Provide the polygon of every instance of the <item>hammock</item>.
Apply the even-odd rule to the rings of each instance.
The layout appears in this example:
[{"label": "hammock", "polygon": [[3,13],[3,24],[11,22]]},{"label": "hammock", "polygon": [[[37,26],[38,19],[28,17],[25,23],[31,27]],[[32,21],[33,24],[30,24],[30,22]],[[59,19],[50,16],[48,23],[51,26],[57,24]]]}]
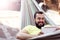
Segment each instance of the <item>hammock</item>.
[{"label": "hammock", "polygon": [[35,25],[33,20],[34,20],[33,16],[36,11],[38,11],[38,10],[34,4],[31,0],[21,0],[21,9],[22,17],[21,28],[22,28],[28,25]]}]

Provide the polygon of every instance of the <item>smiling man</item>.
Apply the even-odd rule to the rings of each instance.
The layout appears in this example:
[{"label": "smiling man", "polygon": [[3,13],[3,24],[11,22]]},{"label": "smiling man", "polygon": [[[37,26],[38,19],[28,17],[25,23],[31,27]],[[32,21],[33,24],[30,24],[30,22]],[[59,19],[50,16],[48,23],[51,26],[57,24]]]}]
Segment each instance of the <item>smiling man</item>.
[{"label": "smiling man", "polygon": [[27,26],[20,31],[17,35],[17,39],[23,40],[37,36],[44,33],[41,32],[41,27],[44,27],[45,23],[46,23],[45,20],[43,12],[36,12],[34,15],[34,20],[32,21],[35,21],[36,26],[30,25]]},{"label": "smiling man", "polygon": [[[44,17],[44,13],[39,11],[40,12],[36,12],[34,15],[34,20],[32,21],[35,21],[36,26],[30,25],[27,26],[20,31],[17,35],[17,39],[23,40],[27,40],[26,39],[38,36],[44,34],[43,32],[42,34],[41,28],[46,26],[46,21]],[[57,28],[57,26],[55,31],[58,30],[60,30],[60,28]],[[52,27],[51,25],[50,27]],[[49,27],[49,26],[48,25],[48,27]]]}]

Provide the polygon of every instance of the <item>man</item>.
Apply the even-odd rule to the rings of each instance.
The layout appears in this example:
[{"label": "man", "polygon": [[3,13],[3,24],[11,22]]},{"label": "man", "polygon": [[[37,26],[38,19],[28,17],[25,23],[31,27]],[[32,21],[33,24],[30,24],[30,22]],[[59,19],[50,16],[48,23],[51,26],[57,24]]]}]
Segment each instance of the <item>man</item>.
[{"label": "man", "polygon": [[[45,20],[43,12],[36,12],[34,15],[34,19],[36,26],[30,25],[29,25],[24,28],[23,27],[23,31],[22,29],[17,35],[17,39],[24,40],[25,40],[29,38],[35,37],[44,33],[41,32],[41,27],[45,27],[46,26],[45,23],[46,25],[46,20]],[[60,28],[56,28],[56,30],[60,30]]]},{"label": "man", "polygon": [[30,25],[26,26],[23,30],[18,33],[17,38],[18,39],[23,40],[37,36],[41,34],[43,34],[40,29],[42,28],[40,27],[44,27],[45,23],[46,23],[45,20],[43,12],[36,12],[34,15],[34,19],[36,26]]}]

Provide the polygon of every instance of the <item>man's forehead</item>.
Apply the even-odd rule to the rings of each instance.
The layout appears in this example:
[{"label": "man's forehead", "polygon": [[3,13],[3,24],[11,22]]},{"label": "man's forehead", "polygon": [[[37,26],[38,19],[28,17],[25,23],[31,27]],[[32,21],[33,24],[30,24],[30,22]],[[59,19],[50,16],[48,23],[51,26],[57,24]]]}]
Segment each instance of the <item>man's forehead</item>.
[{"label": "man's forehead", "polygon": [[36,17],[44,17],[44,14],[36,14]]}]

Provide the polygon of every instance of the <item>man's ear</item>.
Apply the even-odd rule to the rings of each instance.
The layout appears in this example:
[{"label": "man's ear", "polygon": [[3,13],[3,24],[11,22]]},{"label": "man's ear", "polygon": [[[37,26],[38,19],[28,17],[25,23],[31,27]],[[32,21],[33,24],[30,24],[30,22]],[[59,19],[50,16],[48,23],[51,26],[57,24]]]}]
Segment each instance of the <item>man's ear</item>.
[{"label": "man's ear", "polygon": [[36,21],[35,17],[33,20],[34,22],[34,26],[36,26],[35,21]]}]

